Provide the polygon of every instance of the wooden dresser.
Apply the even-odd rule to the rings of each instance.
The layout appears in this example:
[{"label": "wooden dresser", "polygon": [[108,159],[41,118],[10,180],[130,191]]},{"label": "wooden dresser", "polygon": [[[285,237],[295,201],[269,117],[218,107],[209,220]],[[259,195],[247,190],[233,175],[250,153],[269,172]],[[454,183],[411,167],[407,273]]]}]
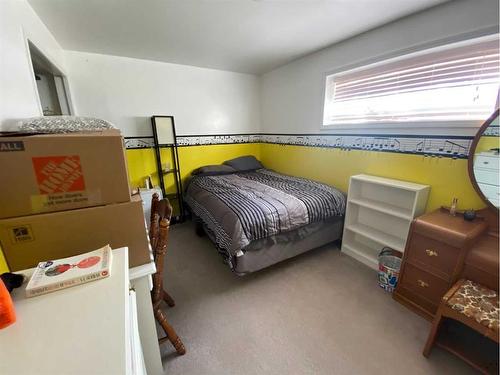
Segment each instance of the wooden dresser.
[{"label": "wooden dresser", "polygon": [[487,229],[487,223],[479,218],[471,222],[464,220],[462,215],[452,216],[443,208],[419,217],[413,221],[405,251],[399,281],[393,296],[396,300],[413,310],[427,319],[432,320],[442,297],[459,277],[462,271],[467,251]]}]

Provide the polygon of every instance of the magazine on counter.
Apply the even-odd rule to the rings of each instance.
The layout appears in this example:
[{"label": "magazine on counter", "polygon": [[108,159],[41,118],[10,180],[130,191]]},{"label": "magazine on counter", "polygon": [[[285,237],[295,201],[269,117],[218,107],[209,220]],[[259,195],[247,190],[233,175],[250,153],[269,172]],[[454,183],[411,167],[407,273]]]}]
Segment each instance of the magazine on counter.
[{"label": "magazine on counter", "polygon": [[32,297],[43,294],[108,277],[111,271],[112,257],[112,250],[108,244],[100,249],[79,255],[62,259],[47,261],[39,263],[30,279],[26,288],[26,297]]}]

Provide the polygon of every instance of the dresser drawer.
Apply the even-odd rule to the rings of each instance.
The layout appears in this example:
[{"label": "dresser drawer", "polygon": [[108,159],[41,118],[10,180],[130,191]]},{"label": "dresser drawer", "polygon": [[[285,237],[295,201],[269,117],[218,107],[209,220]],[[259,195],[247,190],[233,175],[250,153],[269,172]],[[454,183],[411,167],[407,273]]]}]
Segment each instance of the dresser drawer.
[{"label": "dresser drawer", "polygon": [[490,185],[497,186],[499,182],[499,174],[498,170],[493,170],[481,168],[474,168],[474,175],[477,182],[480,183],[488,184]]},{"label": "dresser drawer", "polygon": [[474,158],[474,168],[482,168],[491,169],[497,171],[499,168],[499,157],[494,155],[476,155]]},{"label": "dresser drawer", "polygon": [[459,276],[463,267],[464,255],[487,229],[487,223],[483,220],[475,220],[471,222],[464,220],[462,215],[451,216],[448,210],[440,209],[421,215],[412,223],[410,236],[405,251],[399,282],[393,295],[395,299],[404,304],[411,309],[427,318],[432,319],[444,295]]},{"label": "dresser drawer", "polygon": [[404,273],[401,282],[401,287],[406,289],[419,296],[424,298],[430,302],[437,305],[440,301],[442,297],[447,291],[449,288],[449,283],[436,276],[433,275],[409,263],[406,263]]},{"label": "dresser drawer", "polygon": [[460,249],[448,245],[430,238],[414,233],[411,238],[411,242],[408,249],[408,261],[422,268],[426,271],[433,273],[447,280],[452,276],[460,256]]},{"label": "dresser drawer", "polygon": [[394,295],[395,299],[406,304],[411,306],[416,312],[424,316],[427,320],[432,320],[438,308],[438,304],[430,301],[406,288],[400,287]]}]

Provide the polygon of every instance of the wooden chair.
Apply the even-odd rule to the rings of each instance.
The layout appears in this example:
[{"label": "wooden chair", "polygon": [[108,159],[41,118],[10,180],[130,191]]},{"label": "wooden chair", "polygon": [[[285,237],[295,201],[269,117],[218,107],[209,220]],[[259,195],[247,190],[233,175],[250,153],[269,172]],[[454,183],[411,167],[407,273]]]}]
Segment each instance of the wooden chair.
[{"label": "wooden chair", "polygon": [[[428,357],[438,337],[438,332],[441,325],[446,318],[455,320],[471,328],[482,335],[499,344],[499,299],[498,292],[483,286],[473,281],[465,279],[459,279],[454,285],[443,297],[433,321],[432,327],[423,351],[423,356]],[[458,351],[452,347],[438,341],[437,344],[457,355],[461,358],[480,371],[486,373],[490,373],[490,369],[485,367],[481,364],[475,362],[465,354]],[[498,367],[498,362],[489,364],[489,366]]]},{"label": "wooden chair", "polygon": [[163,277],[164,261],[167,248],[169,227],[172,210],[170,203],[166,199],[159,201],[157,193],[153,197],[151,225],[149,233],[151,244],[154,254],[156,268],[156,272],[153,276],[153,289],[151,294],[153,307],[154,316],[165,332],[166,336],[159,339],[159,345],[169,340],[176,350],[178,354],[182,355],[187,352],[181,340],[168,322],[165,314],[160,307],[162,301],[164,301],[170,306],[175,306],[174,301],[163,288]]},{"label": "wooden chair", "polygon": [[[169,224],[172,213],[172,208],[168,200],[169,199],[165,199],[159,200],[159,195],[156,193],[154,193],[152,199],[151,210],[150,227],[149,236],[151,245],[154,250],[157,240],[158,242],[159,229],[159,225],[153,226],[152,224],[155,220],[155,214],[159,214],[159,219],[167,219]],[[160,290],[162,290],[161,295],[162,299],[166,302],[168,306],[173,307],[175,306],[175,302],[171,296],[164,290],[163,283]]]}]

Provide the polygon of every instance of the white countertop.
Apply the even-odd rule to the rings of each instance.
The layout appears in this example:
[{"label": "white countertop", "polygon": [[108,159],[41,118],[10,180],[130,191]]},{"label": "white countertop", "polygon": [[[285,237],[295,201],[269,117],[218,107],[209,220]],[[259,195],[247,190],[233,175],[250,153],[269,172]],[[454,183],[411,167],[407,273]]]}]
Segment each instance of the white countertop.
[{"label": "white countertop", "polygon": [[[148,247],[150,258],[150,262],[142,265],[141,266],[137,266],[129,269],[129,278],[131,281],[142,277],[147,276],[153,275],[156,271],[156,266],[154,260],[153,252],[149,241],[149,235],[148,238]],[[147,228],[146,231],[147,233]]]},{"label": "white countertop", "polygon": [[110,277],[32,298],[24,298],[24,286],[13,292],[17,320],[13,325],[0,330],[0,374],[118,374],[128,373],[129,333],[129,297],[128,248],[113,249],[113,263]]}]

